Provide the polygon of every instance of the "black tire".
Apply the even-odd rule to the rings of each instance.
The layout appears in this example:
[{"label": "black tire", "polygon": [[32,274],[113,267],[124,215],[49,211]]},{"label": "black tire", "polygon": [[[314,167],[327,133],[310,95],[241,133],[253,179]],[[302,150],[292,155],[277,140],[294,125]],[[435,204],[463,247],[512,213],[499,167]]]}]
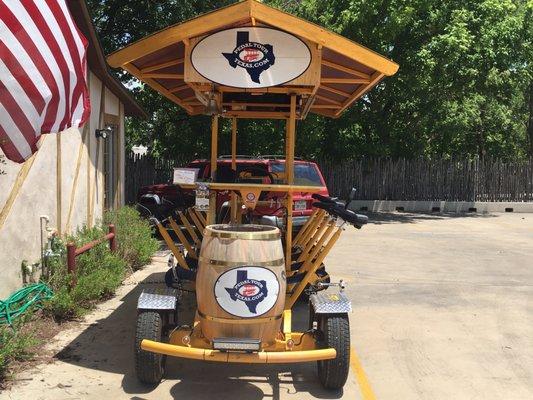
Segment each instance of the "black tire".
[{"label": "black tire", "polygon": [[348,316],[344,314],[336,314],[334,315],[324,315],[321,317],[320,324],[322,336],[322,343],[324,347],[334,348],[337,353],[336,359],[317,361],[318,375],[321,383],[326,389],[337,390],[342,388],[346,383],[349,371],[350,351],[350,333]]},{"label": "black tire", "polygon": [[137,378],[142,382],[148,384],[156,384],[161,381],[164,371],[165,358],[163,355],[145,351],[141,349],[140,344],[143,339],[147,339],[160,342],[162,340],[163,322],[160,314],[153,311],[145,311],[139,313],[137,319],[135,342],[134,348],[135,362],[135,367]]}]

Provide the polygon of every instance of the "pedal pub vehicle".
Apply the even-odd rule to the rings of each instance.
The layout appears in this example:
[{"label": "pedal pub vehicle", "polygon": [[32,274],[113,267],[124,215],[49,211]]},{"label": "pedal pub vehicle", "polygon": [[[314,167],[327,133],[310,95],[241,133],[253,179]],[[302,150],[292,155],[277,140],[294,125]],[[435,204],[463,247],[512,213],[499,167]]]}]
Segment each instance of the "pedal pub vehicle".
[{"label": "pedal pub vehicle", "polygon": [[[339,389],[345,384],[349,371],[350,343],[348,315],[352,305],[342,290],[344,284],[332,284],[323,272],[323,262],[347,223],[360,228],[367,219],[350,211],[335,199],[314,194],[314,212],[294,238],[292,229],[293,197],[295,193],[316,193],[318,187],[294,185],[294,158],[296,121],[305,119],[309,112],[335,118],[384,78],[396,73],[398,65],[374,52],[326,29],[256,1],[246,0],[170,27],[142,39],[110,55],[108,59],[111,66],[122,68],[186,110],[191,115],[212,115],[211,166],[211,182],[183,184],[183,188],[194,189],[210,204],[204,215],[199,197],[196,206],[167,219],[164,229],[161,221],[156,221],[162,235],[177,259],[177,265],[172,268],[168,285],[179,288],[183,283],[192,286],[196,292],[197,306],[194,323],[189,326],[181,326],[177,312],[180,290],[170,289],[142,293],[138,302],[137,338],[135,344],[137,378],[146,383],[157,383],[162,379],[164,355],[223,363],[287,363],[317,361],[319,379],[326,388]],[[236,175],[234,183],[217,183],[217,146],[219,118],[230,118],[232,122],[232,158],[235,167],[238,118],[281,119],[286,121],[285,169],[276,175],[283,184],[255,183]],[[240,223],[242,215],[259,204],[262,191],[279,192],[286,212],[286,222],[283,231],[275,227]],[[304,332],[294,332],[291,326],[293,305],[306,292],[309,296],[309,328]],[[216,225],[216,192],[231,192],[231,224]],[[169,232],[171,228],[184,246],[177,247]],[[322,291],[329,286],[339,287]]]}]

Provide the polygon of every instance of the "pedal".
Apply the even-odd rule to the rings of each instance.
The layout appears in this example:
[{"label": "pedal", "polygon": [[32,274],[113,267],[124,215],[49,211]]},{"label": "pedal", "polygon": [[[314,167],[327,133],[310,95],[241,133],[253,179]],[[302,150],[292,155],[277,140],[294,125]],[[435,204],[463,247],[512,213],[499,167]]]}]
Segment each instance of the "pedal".
[{"label": "pedal", "polygon": [[330,287],[334,286],[339,287],[340,291],[343,291],[346,287],[346,283],[341,279],[340,281],[336,283],[334,282],[325,283],[323,282],[319,282],[315,285],[319,288],[323,288]]}]

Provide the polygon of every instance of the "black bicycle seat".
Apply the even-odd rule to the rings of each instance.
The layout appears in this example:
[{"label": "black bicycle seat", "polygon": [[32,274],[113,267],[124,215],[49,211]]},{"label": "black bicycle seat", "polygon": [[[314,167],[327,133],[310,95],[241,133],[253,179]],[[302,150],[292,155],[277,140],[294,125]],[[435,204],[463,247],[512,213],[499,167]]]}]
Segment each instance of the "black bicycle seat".
[{"label": "black bicycle seat", "polygon": [[336,203],[338,200],[338,198],[334,198],[326,196],[321,195],[317,193],[313,193],[312,196],[312,198],[321,202],[336,204]]},{"label": "black bicycle seat", "polygon": [[319,202],[313,202],[313,207],[324,209],[326,211],[330,214],[336,216],[353,225],[359,229],[368,222],[368,217],[364,215],[358,214],[352,211],[333,203]]},{"label": "black bicycle seat", "polygon": [[358,214],[350,210],[346,209],[343,209],[339,210],[335,210],[337,215],[345,221],[352,224],[357,228],[359,229],[364,225],[368,223],[368,217],[364,215]]}]

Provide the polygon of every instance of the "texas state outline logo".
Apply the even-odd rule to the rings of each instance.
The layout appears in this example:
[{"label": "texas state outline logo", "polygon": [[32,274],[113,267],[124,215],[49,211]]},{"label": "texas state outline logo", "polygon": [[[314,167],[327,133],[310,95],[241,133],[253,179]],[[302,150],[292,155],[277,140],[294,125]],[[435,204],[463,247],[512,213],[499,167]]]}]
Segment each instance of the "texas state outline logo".
[{"label": "texas state outline logo", "polygon": [[269,69],[275,62],[275,56],[273,50],[273,46],[269,44],[265,44],[249,41],[249,31],[237,31],[236,47],[234,49],[231,53],[221,53],[227,60],[231,67],[235,68],[240,67],[245,69],[253,82],[260,84],[260,77],[261,73]]},{"label": "texas state outline logo", "polygon": [[253,266],[243,266],[226,271],[217,279],[214,289],[216,300],[220,307],[230,314],[236,316],[246,318],[256,317],[266,313],[274,306],[278,298],[280,286],[277,276],[270,270],[266,268]]}]

